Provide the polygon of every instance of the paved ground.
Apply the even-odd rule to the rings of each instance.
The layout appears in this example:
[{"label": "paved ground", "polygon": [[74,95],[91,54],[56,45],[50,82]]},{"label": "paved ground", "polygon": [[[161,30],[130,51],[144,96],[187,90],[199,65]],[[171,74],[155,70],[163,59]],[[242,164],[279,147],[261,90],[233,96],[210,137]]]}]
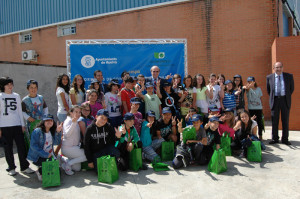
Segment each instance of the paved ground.
[{"label": "paved ground", "polygon": [[[63,173],[61,180],[62,185],[58,187],[43,189],[35,174],[27,175],[20,173],[14,177],[8,176],[5,170],[7,167],[4,156],[3,148],[0,149],[0,198],[97,198],[130,198],[134,199],[143,198],[190,198],[194,197],[201,198],[223,198],[227,199],[240,198],[269,198],[273,199],[280,198],[300,198],[300,136],[300,131],[290,131],[290,140],[293,146],[287,146],[282,144],[272,145],[266,145],[267,149],[263,153],[263,161],[260,163],[249,162],[245,159],[241,159],[237,157],[227,157],[228,171],[218,175],[208,172],[207,166],[195,166],[184,169],[158,172],[154,172],[152,168],[146,171],[132,172],[121,172],[119,180],[112,185],[108,184],[99,183],[94,172],[90,171],[77,172],[74,176],[67,176]],[[270,127],[267,127],[264,137],[266,144],[270,139]],[[18,161],[16,154],[15,160]]]}]

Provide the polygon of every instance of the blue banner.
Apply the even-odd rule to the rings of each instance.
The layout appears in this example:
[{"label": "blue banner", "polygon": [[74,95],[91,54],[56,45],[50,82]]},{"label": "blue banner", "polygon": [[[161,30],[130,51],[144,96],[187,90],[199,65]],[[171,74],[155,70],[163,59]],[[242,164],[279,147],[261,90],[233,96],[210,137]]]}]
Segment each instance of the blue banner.
[{"label": "blue banner", "polygon": [[174,75],[177,73],[184,77],[185,59],[185,47],[184,43],[169,43],[165,44],[70,44],[70,64],[71,82],[76,74],[81,74],[84,78],[86,82],[85,85],[86,89],[90,85],[90,81],[94,78],[93,74],[95,70],[100,70],[102,71],[105,83],[109,83],[111,79],[117,79],[121,80],[121,73],[125,71],[129,72],[131,76],[137,76],[142,73],[146,77],[151,76],[150,68],[155,65],[160,68],[160,77],[164,77],[170,74]]}]

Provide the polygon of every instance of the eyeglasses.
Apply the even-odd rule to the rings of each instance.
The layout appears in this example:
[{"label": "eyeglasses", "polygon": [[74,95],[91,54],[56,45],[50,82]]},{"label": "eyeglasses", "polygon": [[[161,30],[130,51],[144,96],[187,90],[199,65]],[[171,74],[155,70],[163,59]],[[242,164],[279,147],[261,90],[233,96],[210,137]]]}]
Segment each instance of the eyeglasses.
[{"label": "eyeglasses", "polygon": [[158,73],[160,71],[151,71],[155,73],[157,72]]},{"label": "eyeglasses", "polygon": [[88,109],[82,109],[85,111],[90,112],[90,110]]}]

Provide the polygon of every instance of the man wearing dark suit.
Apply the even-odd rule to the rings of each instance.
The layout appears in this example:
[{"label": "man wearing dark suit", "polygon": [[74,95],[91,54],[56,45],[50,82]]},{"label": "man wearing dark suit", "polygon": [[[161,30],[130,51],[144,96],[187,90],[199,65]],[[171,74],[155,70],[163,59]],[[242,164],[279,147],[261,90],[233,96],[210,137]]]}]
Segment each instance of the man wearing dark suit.
[{"label": "man wearing dark suit", "polygon": [[167,81],[168,78],[169,80],[169,74],[167,77],[167,79],[166,79],[164,79],[160,77],[159,78],[160,70],[158,66],[152,66],[150,70],[151,74],[151,77],[146,77],[145,79],[145,83],[149,82],[153,84],[154,86],[154,93],[156,93],[156,85],[159,80],[160,82],[160,89],[161,91],[164,89],[162,88],[165,82],[167,82]]},{"label": "man wearing dark suit", "polygon": [[103,94],[104,94],[109,91],[108,90],[107,84],[103,83],[103,76],[102,71],[98,70],[94,71],[94,78],[98,80],[99,82],[100,89]]},{"label": "man wearing dark suit", "polygon": [[283,73],[283,64],[280,62],[276,62],[273,67],[274,73],[267,76],[267,91],[269,95],[269,102],[271,110],[272,124],[272,141],[269,142],[269,144],[275,144],[279,142],[278,129],[280,112],[281,112],[282,130],[282,137],[281,142],[287,145],[291,145],[288,139],[289,133],[289,115],[291,104],[291,96],[294,90],[294,84],[293,75],[288,73]]}]

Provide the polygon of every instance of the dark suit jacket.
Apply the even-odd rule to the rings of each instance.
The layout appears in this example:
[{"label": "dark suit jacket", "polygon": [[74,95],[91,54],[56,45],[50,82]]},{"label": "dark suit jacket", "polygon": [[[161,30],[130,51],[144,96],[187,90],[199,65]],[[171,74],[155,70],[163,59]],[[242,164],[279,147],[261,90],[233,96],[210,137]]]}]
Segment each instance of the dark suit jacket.
[{"label": "dark suit jacket", "polygon": [[[285,88],[285,92],[288,109],[289,108],[291,107],[291,96],[294,90],[294,84],[293,75],[288,73],[283,72],[283,76]],[[267,91],[270,97],[269,96],[269,100],[270,108],[272,109],[274,104],[275,90],[275,73],[274,73],[267,76]]]},{"label": "dark suit jacket", "polygon": [[[163,88],[163,85],[166,81],[167,83],[167,80],[160,77],[157,78],[160,80],[160,88],[161,92]],[[149,82],[153,84],[154,84],[152,77],[145,77],[145,83]]]},{"label": "dark suit jacket", "polygon": [[104,83],[102,83],[104,88],[104,91],[101,85],[100,86],[101,93],[102,91],[104,95],[107,91],[108,93],[108,85]]}]

